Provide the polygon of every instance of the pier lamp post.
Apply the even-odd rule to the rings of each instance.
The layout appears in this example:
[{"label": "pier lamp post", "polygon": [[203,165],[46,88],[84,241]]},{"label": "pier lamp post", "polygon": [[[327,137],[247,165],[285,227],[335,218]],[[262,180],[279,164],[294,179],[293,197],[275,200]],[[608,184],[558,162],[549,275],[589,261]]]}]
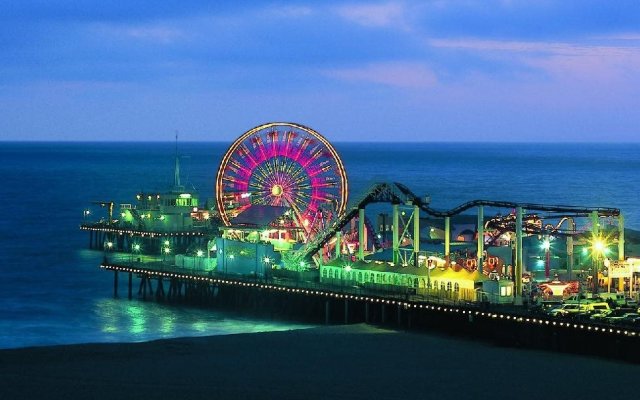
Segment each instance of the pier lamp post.
[{"label": "pier lamp post", "polygon": [[549,238],[547,237],[542,243],[541,247],[545,250],[545,278],[549,279],[550,273],[550,250],[551,246]]},{"label": "pier lamp post", "polygon": [[341,285],[344,292],[344,287],[348,277],[350,281],[352,268],[351,265],[347,264],[344,268],[345,274],[344,279],[342,279]]},{"label": "pier lamp post", "polygon": [[202,259],[204,255],[204,251],[202,250],[197,250],[197,253],[196,253],[198,260],[198,268],[201,269],[202,265]]},{"label": "pier lamp post", "polygon": [[166,257],[168,257],[171,251],[170,247],[164,247],[163,250],[163,262],[167,261],[166,260]]},{"label": "pier lamp post", "polygon": [[298,278],[296,284],[296,286],[298,286],[302,280],[303,272],[306,268],[306,263],[303,259],[303,261],[300,261],[300,263],[298,271]]},{"label": "pier lamp post", "polygon": [[111,251],[113,247],[113,242],[109,241],[108,241],[103,244],[103,253],[104,261],[106,262],[108,261],[107,257],[107,253]]},{"label": "pier lamp post", "polygon": [[132,247],[132,265],[133,263],[134,254],[140,254],[141,246],[139,243],[135,243]]},{"label": "pier lamp post", "polygon": [[593,276],[592,280],[593,288],[593,292],[594,296],[598,294],[598,277],[599,265],[600,261],[606,250],[606,244],[604,240],[600,238],[593,239],[592,247],[593,269]]},{"label": "pier lamp post", "polygon": [[267,256],[266,255],[263,259],[263,276],[266,281],[267,272],[270,268],[271,259]]},{"label": "pier lamp post", "polygon": [[[233,262],[234,258],[235,258],[234,254],[229,254],[228,256],[229,262]],[[225,269],[224,271],[225,275],[228,273],[227,264],[226,262],[225,265]]]}]

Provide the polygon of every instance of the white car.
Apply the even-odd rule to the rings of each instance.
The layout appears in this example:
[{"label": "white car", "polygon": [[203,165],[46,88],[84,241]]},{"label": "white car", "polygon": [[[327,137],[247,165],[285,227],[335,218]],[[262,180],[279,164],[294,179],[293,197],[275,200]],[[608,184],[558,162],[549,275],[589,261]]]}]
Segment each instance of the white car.
[{"label": "white car", "polygon": [[548,312],[549,315],[553,317],[565,317],[582,312],[586,312],[586,308],[584,304],[564,304],[559,307],[553,309]]}]

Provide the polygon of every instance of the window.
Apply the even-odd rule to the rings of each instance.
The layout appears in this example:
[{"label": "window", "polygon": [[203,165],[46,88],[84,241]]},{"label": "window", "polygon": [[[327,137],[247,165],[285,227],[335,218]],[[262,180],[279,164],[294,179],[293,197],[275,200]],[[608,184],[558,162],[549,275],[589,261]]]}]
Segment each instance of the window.
[{"label": "window", "polygon": [[446,290],[449,291],[453,290],[452,289],[452,285],[451,282],[447,282]]},{"label": "window", "polygon": [[456,282],[454,285],[454,292],[456,292],[456,293],[460,291],[460,288],[458,283]]},{"label": "window", "polygon": [[445,290],[445,282],[441,282],[440,284],[440,288],[441,290]]},{"label": "window", "polygon": [[438,282],[439,281],[435,280],[433,282],[433,288],[436,289],[438,288]]},{"label": "window", "polygon": [[512,287],[510,286],[503,286],[501,287],[500,288],[500,295],[504,297],[507,296],[511,296],[512,294]]}]

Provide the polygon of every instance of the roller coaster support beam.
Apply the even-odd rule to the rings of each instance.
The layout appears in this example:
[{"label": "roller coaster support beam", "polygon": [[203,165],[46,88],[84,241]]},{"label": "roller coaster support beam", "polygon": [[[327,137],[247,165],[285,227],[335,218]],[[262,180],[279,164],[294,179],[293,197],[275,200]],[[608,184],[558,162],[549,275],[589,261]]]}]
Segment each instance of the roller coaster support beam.
[{"label": "roller coaster support beam", "polygon": [[[625,261],[625,245],[624,222],[624,218],[621,213],[618,217],[618,261]],[[624,292],[624,281],[623,277],[618,279],[619,284],[618,288],[619,292]],[[631,286],[634,282],[629,282]]]},{"label": "roller coaster support beam", "polygon": [[[574,266],[574,247],[573,236],[569,235],[566,239],[567,253],[567,265],[568,279],[571,280]],[[569,228],[571,232],[575,232],[576,228],[575,222],[572,217],[569,221]]]},{"label": "roller coaster support beam", "polygon": [[484,240],[484,206],[478,206],[477,223],[477,262],[478,270],[481,274],[483,272]]},{"label": "roller coaster support beam", "polygon": [[444,218],[445,236],[445,255],[446,265],[449,266],[450,264],[450,240],[451,236],[450,227],[450,217],[448,216]]},{"label": "roller coaster support beam", "polygon": [[365,208],[359,208],[358,213],[358,235],[359,239],[358,254],[358,260],[364,260],[364,252],[366,244],[365,241]]},{"label": "roller coaster support beam", "polygon": [[522,305],[522,283],[523,261],[523,207],[516,207],[516,248],[515,283],[515,305]]},{"label": "roller coaster support beam", "polygon": [[335,250],[335,259],[340,259],[342,254],[342,237],[341,232],[339,229],[336,233]]},{"label": "roller coaster support beam", "polygon": [[399,228],[400,230],[399,223],[399,204],[392,204],[392,216],[393,220],[392,233],[392,243],[393,259],[393,263],[396,264],[399,262]]},{"label": "roller coaster support beam", "polygon": [[413,236],[414,266],[418,267],[419,260],[420,240],[420,209],[418,205],[414,205],[414,210],[413,221],[414,229]]},{"label": "roller coaster support beam", "polygon": [[[598,262],[599,254],[591,249],[593,267],[592,270],[592,287],[593,293],[595,296],[598,292],[598,286],[599,282],[598,275]],[[599,215],[597,211],[591,211],[592,229],[592,234],[593,240],[597,240],[600,234],[599,229]],[[592,245],[593,248],[593,242]]]}]

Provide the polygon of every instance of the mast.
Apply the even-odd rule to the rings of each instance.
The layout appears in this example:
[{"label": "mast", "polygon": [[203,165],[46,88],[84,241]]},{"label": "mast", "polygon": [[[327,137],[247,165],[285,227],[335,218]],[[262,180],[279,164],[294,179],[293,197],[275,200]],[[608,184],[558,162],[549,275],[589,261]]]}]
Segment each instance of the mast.
[{"label": "mast", "polygon": [[174,182],[174,190],[181,190],[182,188],[180,181],[180,167],[178,151],[178,132],[176,129],[175,134],[175,161]]}]

